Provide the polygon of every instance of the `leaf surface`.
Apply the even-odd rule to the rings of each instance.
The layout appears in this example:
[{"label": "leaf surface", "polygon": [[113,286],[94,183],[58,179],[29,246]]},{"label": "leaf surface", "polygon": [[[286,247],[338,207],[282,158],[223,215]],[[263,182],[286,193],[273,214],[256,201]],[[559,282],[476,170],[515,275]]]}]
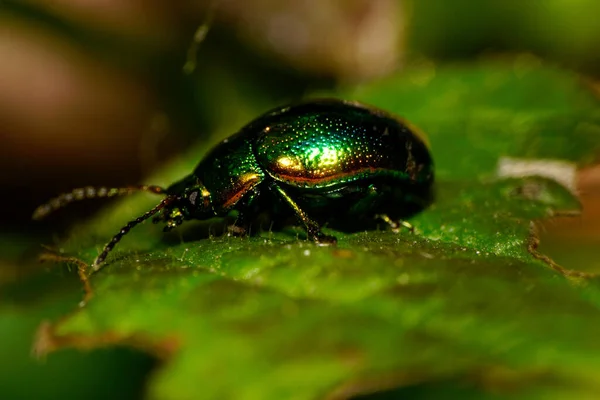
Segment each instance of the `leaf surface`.
[{"label": "leaf surface", "polygon": [[[154,354],[166,360],[150,381],[149,398],[172,399],[215,398],[298,399],[333,398],[397,387],[423,385],[425,391],[461,381],[480,396],[498,393],[530,398],[591,396],[600,392],[600,357],[590,355],[599,354],[600,317],[597,278],[566,271],[535,251],[534,220],[550,217],[558,211],[575,211],[580,205],[571,192],[553,180],[540,177],[498,178],[497,168],[500,158],[561,159],[581,165],[595,163],[600,153],[600,107],[576,75],[521,60],[421,68],[363,87],[341,90],[337,95],[373,104],[403,116],[427,132],[436,164],[437,181],[434,205],[411,219],[415,233],[380,230],[350,234],[336,232],[338,247],[319,247],[299,239],[302,230],[265,231],[248,239],[210,234],[223,228],[218,221],[190,222],[178,232],[163,235],[155,225],[142,225],[127,235],[107,260],[106,268],[92,277],[95,294],[88,304],[53,324],[45,339],[51,341],[47,349],[128,344]],[[66,252],[89,262],[125,222],[149,209],[156,200],[134,195],[76,230],[63,247]],[[204,146],[164,171],[155,183],[168,183],[188,173],[206,150]]]}]

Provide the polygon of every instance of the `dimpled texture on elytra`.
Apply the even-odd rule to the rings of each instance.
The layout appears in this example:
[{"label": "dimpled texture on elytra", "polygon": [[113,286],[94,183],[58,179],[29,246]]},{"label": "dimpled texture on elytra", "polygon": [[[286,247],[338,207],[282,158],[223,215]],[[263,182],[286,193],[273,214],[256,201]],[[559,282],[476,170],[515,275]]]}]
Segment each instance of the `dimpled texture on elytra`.
[{"label": "dimpled texture on elytra", "polygon": [[255,149],[257,160],[274,179],[296,187],[309,188],[323,188],[360,180],[366,177],[388,176],[408,181],[424,182],[430,179],[430,158],[425,144],[398,119],[360,107],[337,107],[333,104],[325,108],[304,111],[301,115],[280,115],[280,120],[265,127],[257,139]]}]

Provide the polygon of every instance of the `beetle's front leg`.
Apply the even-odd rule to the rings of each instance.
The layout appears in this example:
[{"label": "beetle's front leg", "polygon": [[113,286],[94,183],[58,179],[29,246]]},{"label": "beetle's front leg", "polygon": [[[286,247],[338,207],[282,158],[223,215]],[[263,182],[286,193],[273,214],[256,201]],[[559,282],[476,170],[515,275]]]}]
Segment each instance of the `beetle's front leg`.
[{"label": "beetle's front leg", "polygon": [[275,183],[271,183],[270,188],[281,196],[281,197],[292,209],[298,218],[305,226],[309,240],[313,241],[321,245],[331,245],[336,244],[337,240],[334,236],[327,235],[321,232],[321,227],[317,222],[311,219],[289,195],[288,193],[283,190],[280,186]]},{"label": "beetle's front leg", "polygon": [[244,198],[238,203],[236,207],[238,214],[235,221],[227,226],[227,231],[229,235],[240,237],[247,236],[250,232],[250,228],[253,218],[256,213],[256,209],[253,206],[254,202],[260,194],[255,188],[254,190],[246,194]]}]

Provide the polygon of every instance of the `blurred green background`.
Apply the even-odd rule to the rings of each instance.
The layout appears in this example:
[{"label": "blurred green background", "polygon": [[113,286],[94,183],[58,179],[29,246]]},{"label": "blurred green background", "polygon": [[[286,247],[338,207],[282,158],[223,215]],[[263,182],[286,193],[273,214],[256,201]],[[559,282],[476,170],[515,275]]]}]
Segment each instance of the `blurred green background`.
[{"label": "blurred green background", "polygon": [[[89,353],[63,352],[40,362],[29,356],[34,333],[41,320],[56,318],[70,309],[80,295],[75,275],[55,270],[38,276],[41,265],[34,261],[42,243],[54,243],[72,222],[84,218],[106,202],[78,205],[43,222],[30,222],[30,211],[53,195],[77,186],[135,184],[200,139],[213,143],[220,139],[212,136],[225,122],[240,121],[240,125],[271,107],[301,98],[308,93],[375,79],[410,66],[488,58],[524,53],[583,73],[597,92],[600,87],[594,80],[600,76],[600,32],[596,0],[533,0],[528,2],[508,0],[405,1],[393,0],[350,0],[279,2],[272,0],[159,1],[123,0],[25,0],[0,2],[0,169],[0,183],[3,214],[0,235],[3,244],[0,259],[0,398],[106,398],[110,394],[128,398],[141,397],[144,380],[157,361],[145,355],[125,349],[96,350]],[[579,183],[585,212],[583,217],[544,224],[542,245],[556,260],[573,268],[589,261],[600,242],[600,168],[590,168],[580,172]],[[210,27],[204,41],[195,48],[191,45],[195,32],[203,23]],[[197,65],[193,73],[184,73],[184,66],[194,59]],[[28,279],[27,292],[18,284]]]}]

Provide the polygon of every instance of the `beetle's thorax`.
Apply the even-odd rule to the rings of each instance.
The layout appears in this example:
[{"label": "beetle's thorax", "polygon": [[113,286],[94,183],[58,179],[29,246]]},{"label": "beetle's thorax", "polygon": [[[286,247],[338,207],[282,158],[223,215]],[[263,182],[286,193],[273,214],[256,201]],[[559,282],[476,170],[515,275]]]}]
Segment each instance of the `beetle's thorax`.
[{"label": "beetle's thorax", "polygon": [[214,149],[201,161],[193,172],[192,176],[202,183],[209,194],[210,202],[212,210],[216,216],[224,216],[239,207],[244,207],[265,178],[265,174],[260,164],[257,162],[253,148],[255,137],[243,130]]}]

